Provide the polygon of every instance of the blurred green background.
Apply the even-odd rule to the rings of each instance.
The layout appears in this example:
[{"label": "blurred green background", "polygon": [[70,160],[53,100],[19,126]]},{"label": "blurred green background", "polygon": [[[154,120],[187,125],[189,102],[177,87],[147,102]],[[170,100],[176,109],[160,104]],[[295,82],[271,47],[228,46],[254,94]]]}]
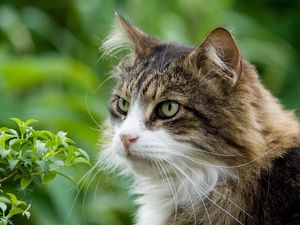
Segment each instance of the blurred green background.
[{"label": "blurred green background", "polygon": [[[153,0],[149,1],[137,0],[130,1],[104,0],[0,0],[0,126],[12,126],[9,117],[18,117],[24,120],[30,118],[39,119],[39,129],[49,129],[55,132],[61,130],[67,131],[80,147],[88,151],[93,161],[96,161],[98,149],[97,145],[100,135],[98,124],[107,117],[107,103],[110,90],[113,84],[112,80],[106,81],[110,70],[116,61],[112,59],[100,59],[101,54],[98,50],[102,39],[107,35],[112,26],[116,9],[133,20],[136,24],[150,34],[168,40],[197,46],[210,30],[219,25],[225,25],[232,30],[243,53],[257,68],[265,85],[290,109],[300,109],[300,0],[255,0],[249,1],[227,0]],[[132,224],[132,215],[135,210],[131,198],[127,193],[130,181],[98,172],[92,173],[79,187],[60,177],[43,189],[35,189],[20,195],[32,203],[32,216],[30,221],[18,217],[14,224],[49,225],[121,225]],[[78,180],[90,169],[82,167],[67,172]],[[17,188],[12,192],[18,192]]]}]

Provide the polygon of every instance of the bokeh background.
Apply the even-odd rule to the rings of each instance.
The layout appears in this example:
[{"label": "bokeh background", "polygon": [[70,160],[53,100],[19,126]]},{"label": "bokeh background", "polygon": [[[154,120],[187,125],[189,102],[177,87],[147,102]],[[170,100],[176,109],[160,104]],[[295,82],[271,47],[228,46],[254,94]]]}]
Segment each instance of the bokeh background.
[{"label": "bokeh background", "polygon": [[[24,120],[34,118],[40,121],[36,128],[49,129],[55,132],[61,130],[67,131],[80,147],[87,150],[95,163],[98,151],[97,142],[101,137],[98,125],[107,117],[107,102],[113,81],[107,79],[115,60],[100,58],[101,54],[98,50],[102,39],[109,33],[114,20],[114,11],[117,9],[149,34],[168,40],[197,46],[210,30],[219,25],[224,25],[232,29],[243,54],[255,65],[261,76],[263,82],[283,103],[288,109],[300,109],[300,0],[254,0],[250,1],[226,0],[153,0],[149,1],[139,0],[124,1],[115,0],[0,0],[0,126],[13,126],[10,117],[18,117]],[[132,201],[134,197],[130,197],[127,193],[130,180],[98,172],[91,174],[81,185],[77,186],[63,178],[59,178],[44,188],[31,190],[27,193],[19,193],[32,204],[32,216],[30,220],[16,218],[15,225],[123,225],[132,224],[132,215],[135,210]],[[66,172],[78,180],[90,169],[86,167],[80,167]],[[19,192],[17,187],[13,192]]]}]

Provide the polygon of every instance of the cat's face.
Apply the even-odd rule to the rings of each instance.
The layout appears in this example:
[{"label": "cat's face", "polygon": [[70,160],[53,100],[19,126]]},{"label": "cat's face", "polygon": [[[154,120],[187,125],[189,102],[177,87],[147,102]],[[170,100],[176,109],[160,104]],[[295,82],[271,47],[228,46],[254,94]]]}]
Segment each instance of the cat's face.
[{"label": "cat's face", "polygon": [[219,171],[225,168],[225,166],[238,161],[235,157],[246,157],[249,152],[241,152],[248,143],[244,142],[248,135],[253,135],[251,131],[256,129],[248,118],[251,113],[248,93],[241,94],[241,89],[235,85],[240,79],[241,73],[241,60],[239,52],[231,35],[227,30],[220,28],[213,31],[198,48],[183,47],[178,45],[162,43],[156,39],[150,38],[121,18],[120,22],[123,27],[121,34],[113,34],[105,44],[108,53],[115,49],[116,45],[123,46],[126,41],[134,48],[135,53],[133,57],[123,60],[114,74],[117,79],[117,84],[112,93],[109,110],[110,114],[110,128],[108,132],[110,137],[108,145],[102,152],[102,157],[107,159],[110,167],[119,167],[122,173],[130,171],[143,176],[153,176],[156,170],[171,174],[176,171],[200,171],[212,179],[217,179]]},{"label": "cat's face", "polygon": [[[123,63],[115,74],[118,78],[118,83],[113,91],[109,108],[110,114],[111,134],[112,138],[108,148],[105,153],[109,155],[111,164],[121,166],[125,170],[130,170],[140,175],[147,176],[153,176],[155,170],[159,171],[161,167],[169,173],[178,168],[185,170],[189,168],[195,170],[195,168],[202,170],[205,165],[221,165],[220,158],[234,153],[221,149],[216,149],[216,140],[220,140],[215,127],[211,124],[210,120],[215,120],[212,116],[212,111],[218,111],[215,107],[220,107],[221,99],[206,88],[207,84],[201,76],[195,75],[185,69],[180,63],[191,51],[191,49],[183,49],[177,46],[165,45],[158,51],[146,58]],[[169,60],[163,59],[164,55],[168,55]],[[216,118],[219,113],[215,113]]]},{"label": "cat's face", "polygon": [[[205,139],[207,139],[206,126],[201,114],[197,106],[205,104],[206,98],[198,98],[203,94],[199,89],[199,85],[200,79],[182,71],[176,64],[170,64],[160,71],[156,68],[148,69],[137,69],[140,68],[145,68],[145,62],[151,60],[150,56],[146,61],[140,62],[136,62],[131,66],[121,69],[119,76],[122,76],[113,92],[111,99],[110,108],[112,129],[111,154],[116,154],[117,158],[133,167],[139,173],[147,172],[147,167],[152,167],[168,161],[173,161],[178,163],[188,161],[189,157],[197,158],[201,158],[202,152],[210,151],[205,145]],[[195,151],[196,148],[199,152]]]}]

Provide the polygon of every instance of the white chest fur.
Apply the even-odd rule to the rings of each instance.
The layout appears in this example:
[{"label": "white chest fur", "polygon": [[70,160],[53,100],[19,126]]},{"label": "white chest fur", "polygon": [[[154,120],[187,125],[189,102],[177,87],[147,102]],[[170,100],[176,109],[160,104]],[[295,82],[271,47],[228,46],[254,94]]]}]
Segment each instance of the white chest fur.
[{"label": "white chest fur", "polygon": [[136,225],[164,225],[172,216],[171,220],[176,220],[177,208],[189,207],[189,210],[195,213],[194,208],[204,203],[202,202],[215,187],[220,177],[220,169],[213,167],[208,167],[189,172],[181,170],[182,173],[173,179],[171,178],[153,182],[153,180],[138,180],[139,184],[135,190],[135,193],[141,195],[137,200],[137,202],[140,206],[136,218]]}]

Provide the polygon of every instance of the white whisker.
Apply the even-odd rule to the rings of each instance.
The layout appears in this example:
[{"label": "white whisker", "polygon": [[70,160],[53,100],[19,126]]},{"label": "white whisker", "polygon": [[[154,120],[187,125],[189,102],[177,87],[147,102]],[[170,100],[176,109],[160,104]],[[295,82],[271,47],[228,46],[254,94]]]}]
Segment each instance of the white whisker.
[{"label": "white whisker", "polygon": [[[171,165],[178,169],[194,186],[199,188],[202,193],[203,195],[204,193],[205,199],[209,200],[209,201],[220,209],[232,218],[237,222],[242,225],[244,225],[244,224],[230,213],[226,210],[220,206],[209,197],[205,192],[205,191],[202,190],[201,185],[197,186],[182,170],[176,162],[175,164]],[[177,158],[177,162],[181,163],[182,165],[182,161],[181,160]],[[184,163],[183,165],[185,165]]]},{"label": "white whisker", "polygon": [[[169,185],[173,196],[175,214],[174,216],[173,225],[176,222],[177,216],[178,207],[177,202],[178,202],[177,197],[176,188],[174,183],[172,179],[172,177],[168,171],[164,168],[163,163],[160,162],[160,160],[157,160],[157,161],[166,177],[168,182],[172,184],[173,185]],[[169,177],[170,179],[171,182],[169,182]]]},{"label": "white whisker", "polygon": [[[72,204],[70,209],[67,215],[68,218],[71,214],[75,206],[77,200],[84,186],[88,180],[89,177],[94,171],[101,163],[102,162],[97,162],[97,163],[93,165],[93,167],[86,172],[79,181],[78,181],[76,186],[79,186],[79,188],[75,197]],[[73,188],[76,189],[76,187]]]},{"label": "white whisker", "polygon": [[199,199],[202,203],[206,213],[208,217],[209,223],[212,225],[211,219],[208,212],[207,208],[203,199],[203,195],[205,194],[200,188],[200,186],[198,190],[197,186],[181,168],[176,165],[176,163],[174,164],[169,164],[169,166],[172,166],[177,170],[186,178],[187,178],[188,181],[190,181],[196,192],[197,194],[198,192],[199,198]]},{"label": "white whisker", "polygon": [[[194,204],[192,200],[191,195],[188,190],[185,184],[180,176],[174,168],[170,166],[170,167],[176,176],[179,180],[181,184],[182,184],[184,188],[186,193],[187,193],[189,200],[190,201],[193,212],[194,219],[194,223],[195,225],[197,224],[197,220],[196,215]],[[170,164],[169,162],[168,164]]]},{"label": "white whisker", "polygon": [[210,151],[204,150],[200,148],[199,149],[194,147],[190,146],[187,147],[186,145],[179,143],[175,143],[177,144],[166,144],[169,145],[171,147],[176,147],[181,146],[185,148],[187,148],[191,150],[194,150],[195,153],[203,153],[217,156],[228,157],[244,157],[243,155],[239,153],[233,154],[224,154]]}]

